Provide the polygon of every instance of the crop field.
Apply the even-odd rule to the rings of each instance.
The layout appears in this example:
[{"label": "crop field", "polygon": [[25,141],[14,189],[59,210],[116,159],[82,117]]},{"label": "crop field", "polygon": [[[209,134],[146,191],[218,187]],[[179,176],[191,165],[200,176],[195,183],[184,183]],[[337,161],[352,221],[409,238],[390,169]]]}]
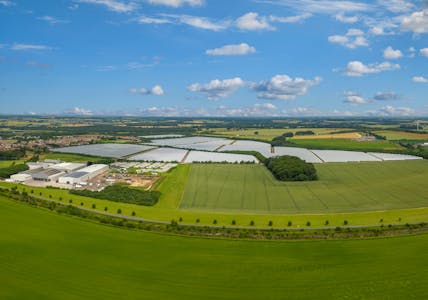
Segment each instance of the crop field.
[{"label": "crop field", "polygon": [[277,181],[262,165],[192,165],[180,208],[185,209],[200,209],[226,211],[233,210],[254,211],[276,213],[327,213],[369,211],[423,207],[428,206],[428,186],[426,182],[428,175],[428,161],[400,161],[396,162],[380,162],[333,164],[316,164],[320,180],[315,182],[292,182],[286,183]]},{"label": "crop field", "polygon": [[228,130],[225,128],[220,128],[215,130],[214,134],[232,138],[236,137],[245,138],[266,141],[272,141],[272,139],[281,135],[287,132],[291,132],[294,134],[298,131],[312,131],[316,134],[320,135],[327,134],[331,134],[339,131],[350,130],[346,128],[294,128],[286,129],[288,128],[280,129],[261,129],[253,128],[255,129],[233,130]]},{"label": "crop field", "polygon": [[291,139],[355,139],[360,138],[363,136],[361,134],[354,132],[350,133],[341,133],[325,134],[307,135],[295,136]]},{"label": "crop field", "polygon": [[96,162],[104,160],[105,160],[105,158],[96,156],[90,156],[78,154],[66,153],[47,153],[49,154],[44,154],[40,156],[40,160],[50,159],[55,160],[60,160],[66,162],[89,162],[87,161]]},{"label": "crop field", "polygon": [[252,299],[290,299],[428,299],[426,272],[428,265],[428,235],[401,236],[393,238],[314,241],[255,241],[194,238],[121,229],[80,220],[0,198],[0,224],[2,231],[0,238],[1,286],[0,299],[64,299],[117,299],[125,297],[129,299]]},{"label": "crop field", "polygon": [[256,158],[251,155],[240,154],[220,153],[214,152],[194,151],[192,150],[186,158],[185,163],[200,162],[225,162],[230,163],[251,162],[258,162]]},{"label": "crop field", "polygon": [[401,150],[405,149],[401,146],[387,141],[358,141],[346,139],[292,139],[292,141],[296,146],[306,148],[317,149],[340,150],[370,151],[395,150]]},{"label": "crop field", "polygon": [[428,133],[419,133],[421,134],[408,132],[398,131],[376,131],[375,133],[381,136],[385,136],[387,140],[428,140]]}]

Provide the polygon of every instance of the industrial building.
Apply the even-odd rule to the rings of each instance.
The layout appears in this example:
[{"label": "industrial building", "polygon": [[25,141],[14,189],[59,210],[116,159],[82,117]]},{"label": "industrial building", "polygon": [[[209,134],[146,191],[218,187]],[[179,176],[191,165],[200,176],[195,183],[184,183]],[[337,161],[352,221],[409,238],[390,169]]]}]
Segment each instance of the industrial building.
[{"label": "industrial building", "polygon": [[77,184],[83,182],[85,182],[109,170],[109,166],[104,164],[95,164],[84,168],[80,169],[77,171],[63,176],[58,179],[58,182],[64,184]]},{"label": "industrial building", "polygon": [[49,168],[67,173],[71,173],[77,170],[84,168],[87,165],[83,163],[74,163],[65,162],[61,163],[55,164],[51,166]]},{"label": "industrial building", "polygon": [[41,171],[32,175],[32,178],[33,180],[50,182],[53,181],[53,182],[58,181],[56,180],[67,173],[61,171],[49,168],[50,169],[44,169]]}]

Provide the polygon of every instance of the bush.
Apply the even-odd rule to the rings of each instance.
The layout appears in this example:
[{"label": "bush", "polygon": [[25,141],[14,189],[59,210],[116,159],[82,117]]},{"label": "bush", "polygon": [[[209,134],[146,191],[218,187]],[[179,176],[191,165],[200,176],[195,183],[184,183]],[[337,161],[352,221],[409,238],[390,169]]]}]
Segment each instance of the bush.
[{"label": "bush", "polygon": [[232,220],[231,224],[234,225],[236,225],[236,221],[234,220]]},{"label": "bush", "polygon": [[25,171],[29,169],[27,165],[25,164],[19,164],[15,165],[12,165],[8,167],[4,168],[0,168],[0,178],[1,178],[5,179],[10,177],[10,176],[15,174],[21,172]]},{"label": "bush", "polygon": [[117,211],[117,214],[121,214],[122,212],[121,208],[120,210],[119,208]]},{"label": "bush", "polygon": [[108,211],[108,207],[106,207],[105,206],[104,211]]},{"label": "bush", "polygon": [[136,216],[136,212],[134,211],[132,211],[132,216]]},{"label": "bush", "polygon": [[183,218],[181,216],[179,219],[179,222],[182,222],[183,220]]},{"label": "bush", "polygon": [[281,156],[267,159],[265,163],[266,166],[278,180],[285,181],[310,181],[317,180],[317,175],[316,170],[313,164],[307,163],[301,159],[296,157],[290,156]]},{"label": "bush", "polygon": [[217,220],[215,218],[213,221],[214,226],[216,223],[217,225]]},{"label": "bush", "polygon": [[307,221],[306,226],[309,227],[311,226],[311,222],[309,221]]},{"label": "bush", "polygon": [[252,219],[250,222],[250,226],[254,226],[255,224],[255,223]]},{"label": "bush", "polygon": [[326,226],[329,225],[329,220],[326,220],[325,223]]},{"label": "bush", "polygon": [[92,209],[96,209],[96,204],[92,204]]},{"label": "bush", "polygon": [[344,220],[344,224],[345,226],[348,225],[348,221],[346,220]]},{"label": "bush", "polygon": [[200,219],[198,217],[196,220],[196,223],[200,223]]},{"label": "bush", "polygon": [[120,184],[115,184],[117,185],[110,186],[99,192],[95,192],[87,190],[70,190],[69,193],[89,197],[100,199],[104,199],[119,202],[141,205],[148,206],[152,206],[157,203],[160,196],[160,192],[156,191],[146,191],[138,189],[128,187]]},{"label": "bush", "polygon": [[292,221],[288,221],[287,226],[290,227],[292,226]]},{"label": "bush", "polygon": [[270,220],[268,223],[269,228],[270,227],[273,226],[273,221]]}]

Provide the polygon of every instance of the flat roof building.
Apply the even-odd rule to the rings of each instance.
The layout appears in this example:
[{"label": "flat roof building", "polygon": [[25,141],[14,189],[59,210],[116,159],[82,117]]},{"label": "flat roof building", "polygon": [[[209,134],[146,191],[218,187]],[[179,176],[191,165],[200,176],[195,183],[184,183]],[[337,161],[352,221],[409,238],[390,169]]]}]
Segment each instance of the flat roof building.
[{"label": "flat roof building", "polygon": [[59,178],[57,182],[64,184],[75,184],[89,180],[109,170],[109,166],[108,165],[100,164],[95,164],[84,168],[80,169],[77,171],[66,175]]},{"label": "flat roof building", "polygon": [[85,167],[87,165],[83,163],[74,163],[65,162],[61,163],[50,166],[50,168],[68,173],[71,173],[75,171]]}]

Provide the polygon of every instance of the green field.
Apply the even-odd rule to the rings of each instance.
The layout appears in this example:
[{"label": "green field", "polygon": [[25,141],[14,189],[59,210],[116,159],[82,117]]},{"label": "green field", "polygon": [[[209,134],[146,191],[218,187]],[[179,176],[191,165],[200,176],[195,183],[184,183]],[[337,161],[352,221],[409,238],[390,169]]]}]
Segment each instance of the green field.
[{"label": "green field", "polygon": [[121,229],[98,224],[32,207],[0,197],[0,224],[2,231],[0,238],[0,299],[60,299],[64,300],[85,299],[279,299],[427,299],[428,295],[426,271],[428,267],[428,235],[404,236],[393,238],[358,240],[296,241],[279,242],[211,239],[168,235]]},{"label": "green field", "polygon": [[40,160],[48,159],[65,161],[66,162],[89,162],[87,161],[95,162],[102,161],[106,159],[106,158],[90,156],[77,154],[67,153],[51,153],[47,154],[44,154],[40,156]]},{"label": "green field", "polygon": [[383,136],[388,140],[428,140],[428,133],[417,133],[398,131],[376,131],[375,134],[377,134],[381,136]]},{"label": "green field", "polygon": [[242,138],[253,139],[257,140],[270,141],[274,138],[282,135],[287,132],[291,132],[294,134],[298,131],[312,131],[316,134],[329,134],[346,130],[353,130],[348,128],[300,128],[268,129],[259,129],[255,128],[251,129],[235,130],[228,130],[225,128],[219,128],[214,131],[215,134],[231,138],[237,137]]},{"label": "green field", "polygon": [[15,163],[16,164],[20,164],[24,163],[24,160],[0,160],[0,168],[5,168],[9,167],[13,164]]},{"label": "green field", "polygon": [[317,149],[340,150],[368,151],[400,150],[404,150],[403,146],[386,141],[362,142],[354,140],[348,139],[292,139],[291,142],[299,147],[306,148]]},{"label": "green field", "polygon": [[291,182],[285,183],[276,180],[266,168],[260,165],[212,165],[196,164],[192,166],[188,181],[180,207],[225,211],[229,210],[252,211],[260,211],[274,213],[336,213],[421,207],[428,206],[428,186],[426,182],[428,175],[428,161],[399,161],[401,162],[316,164],[320,180],[315,182]]}]

